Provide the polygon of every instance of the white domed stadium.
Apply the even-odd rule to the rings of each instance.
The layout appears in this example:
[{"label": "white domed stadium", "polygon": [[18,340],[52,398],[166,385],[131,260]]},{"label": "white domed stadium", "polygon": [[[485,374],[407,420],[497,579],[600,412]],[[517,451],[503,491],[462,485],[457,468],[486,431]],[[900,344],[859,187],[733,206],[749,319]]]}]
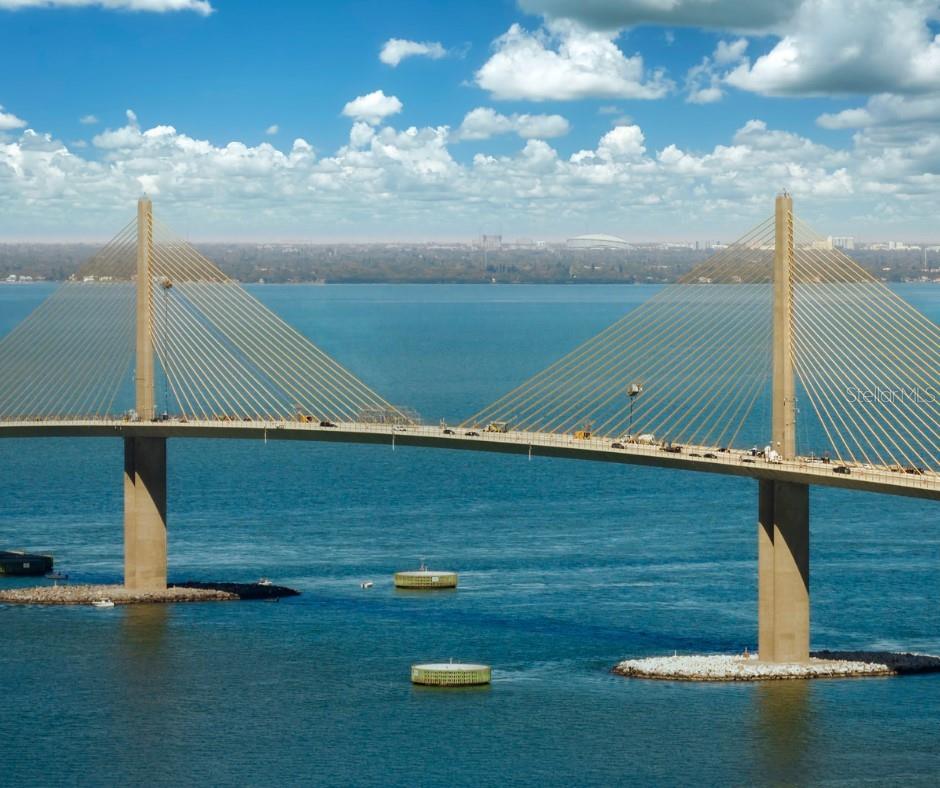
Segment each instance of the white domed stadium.
[{"label": "white domed stadium", "polygon": [[627,250],[632,248],[628,242],[621,238],[615,236],[602,234],[589,234],[571,238],[566,241],[566,246],[570,249],[620,249]]}]

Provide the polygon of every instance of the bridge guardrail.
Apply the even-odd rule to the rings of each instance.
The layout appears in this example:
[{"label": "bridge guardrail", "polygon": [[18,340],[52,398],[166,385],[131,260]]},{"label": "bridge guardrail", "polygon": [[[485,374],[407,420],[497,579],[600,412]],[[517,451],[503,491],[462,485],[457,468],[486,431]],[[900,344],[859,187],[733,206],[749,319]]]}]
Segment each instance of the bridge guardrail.
[{"label": "bridge guardrail", "polygon": [[[382,435],[394,443],[396,436],[411,436],[447,440],[501,443],[517,446],[541,447],[609,453],[615,455],[635,455],[665,459],[661,446],[629,443],[622,449],[611,448],[612,438],[576,438],[570,434],[510,431],[496,433],[478,429],[475,436],[467,436],[464,428],[454,428],[456,435],[444,435],[441,426],[423,425],[387,425],[364,422],[337,422],[335,428],[292,421],[231,420],[171,420],[145,423],[118,419],[22,420],[0,420],[0,432],[4,427],[30,429],[43,427],[90,428],[111,427],[116,429],[152,426],[191,429],[258,430],[275,432],[281,430]],[[753,470],[790,471],[823,479],[832,478],[833,470],[842,461],[832,461],[829,465],[804,458],[774,462],[754,457],[752,462],[743,462],[750,453],[740,449],[720,451],[719,447],[697,446],[682,446],[682,452],[671,456],[686,463],[705,466],[714,465],[740,467],[753,464]],[[915,474],[845,462],[855,480],[881,485],[930,490],[940,489],[940,474],[930,471]],[[693,456],[690,452],[701,455],[711,453],[715,457]]]}]

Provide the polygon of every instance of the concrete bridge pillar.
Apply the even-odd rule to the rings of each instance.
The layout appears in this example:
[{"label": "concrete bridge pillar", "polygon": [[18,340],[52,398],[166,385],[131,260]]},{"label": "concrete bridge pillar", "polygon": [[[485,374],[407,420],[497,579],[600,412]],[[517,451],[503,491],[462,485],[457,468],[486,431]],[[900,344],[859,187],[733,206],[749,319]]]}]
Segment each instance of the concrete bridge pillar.
[{"label": "concrete bridge pillar", "polygon": [[810,623],[809,574],[809,487],[804,484],[759,480],[758,562],[759,632],[758,649],[760,660],[770,662],[805,662],[809,660]]},{"label": "concrete bridge pillar", "polygon": [[151,437],[126,437],[124,441],[125,450],[124,473],[124,542],[125,546],[124,567],[124,586],[139,591],[164,590],[167,586],[166,480],[166,439]]}]

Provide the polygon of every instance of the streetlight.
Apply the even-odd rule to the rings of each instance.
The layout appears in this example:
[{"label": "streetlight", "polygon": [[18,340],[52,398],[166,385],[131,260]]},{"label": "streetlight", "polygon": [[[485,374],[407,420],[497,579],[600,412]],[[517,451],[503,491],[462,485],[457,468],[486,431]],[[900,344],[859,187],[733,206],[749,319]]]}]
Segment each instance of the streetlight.
[{"label": "streetlight", "polygon": [[634,403],[637,397],[642,391],[642,385],[638,383],[631,383],[628,387],[627,392],[629,399],[630,406],[628,434],[632,437],[633,429],[633,415]]}]

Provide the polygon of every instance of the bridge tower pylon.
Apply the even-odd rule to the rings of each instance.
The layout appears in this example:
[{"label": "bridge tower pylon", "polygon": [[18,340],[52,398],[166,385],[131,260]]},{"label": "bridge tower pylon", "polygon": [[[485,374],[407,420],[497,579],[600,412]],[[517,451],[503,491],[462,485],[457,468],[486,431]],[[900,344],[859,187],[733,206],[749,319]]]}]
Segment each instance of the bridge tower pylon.
[{"label": "bridge tower pylon", "polygon": [[[809,592],[809,489],[807,484],[761,479],[758,483],[758,651],[760,660],[771,662],[805,662],[809,660],[810,607]],[[794,279],[793,200],[785,191],[777,196],[775,210],[775,248],[772,283],[773,297],[773,321],[771,446],[786,460],[796,458],[796,408],[794,358]]]},{"label": "bridge tower pylon", "polygon": [[[124,583],[127,588],[142,591],[166,589],[167,581],[166,482],[166,437],[135,437],[124,437]],[[137,417],[142,422],[152,422],[155,417],[153,327],[153,222],[151,201],[145,197],[138,201],[137,234],[135,398]]]}]

